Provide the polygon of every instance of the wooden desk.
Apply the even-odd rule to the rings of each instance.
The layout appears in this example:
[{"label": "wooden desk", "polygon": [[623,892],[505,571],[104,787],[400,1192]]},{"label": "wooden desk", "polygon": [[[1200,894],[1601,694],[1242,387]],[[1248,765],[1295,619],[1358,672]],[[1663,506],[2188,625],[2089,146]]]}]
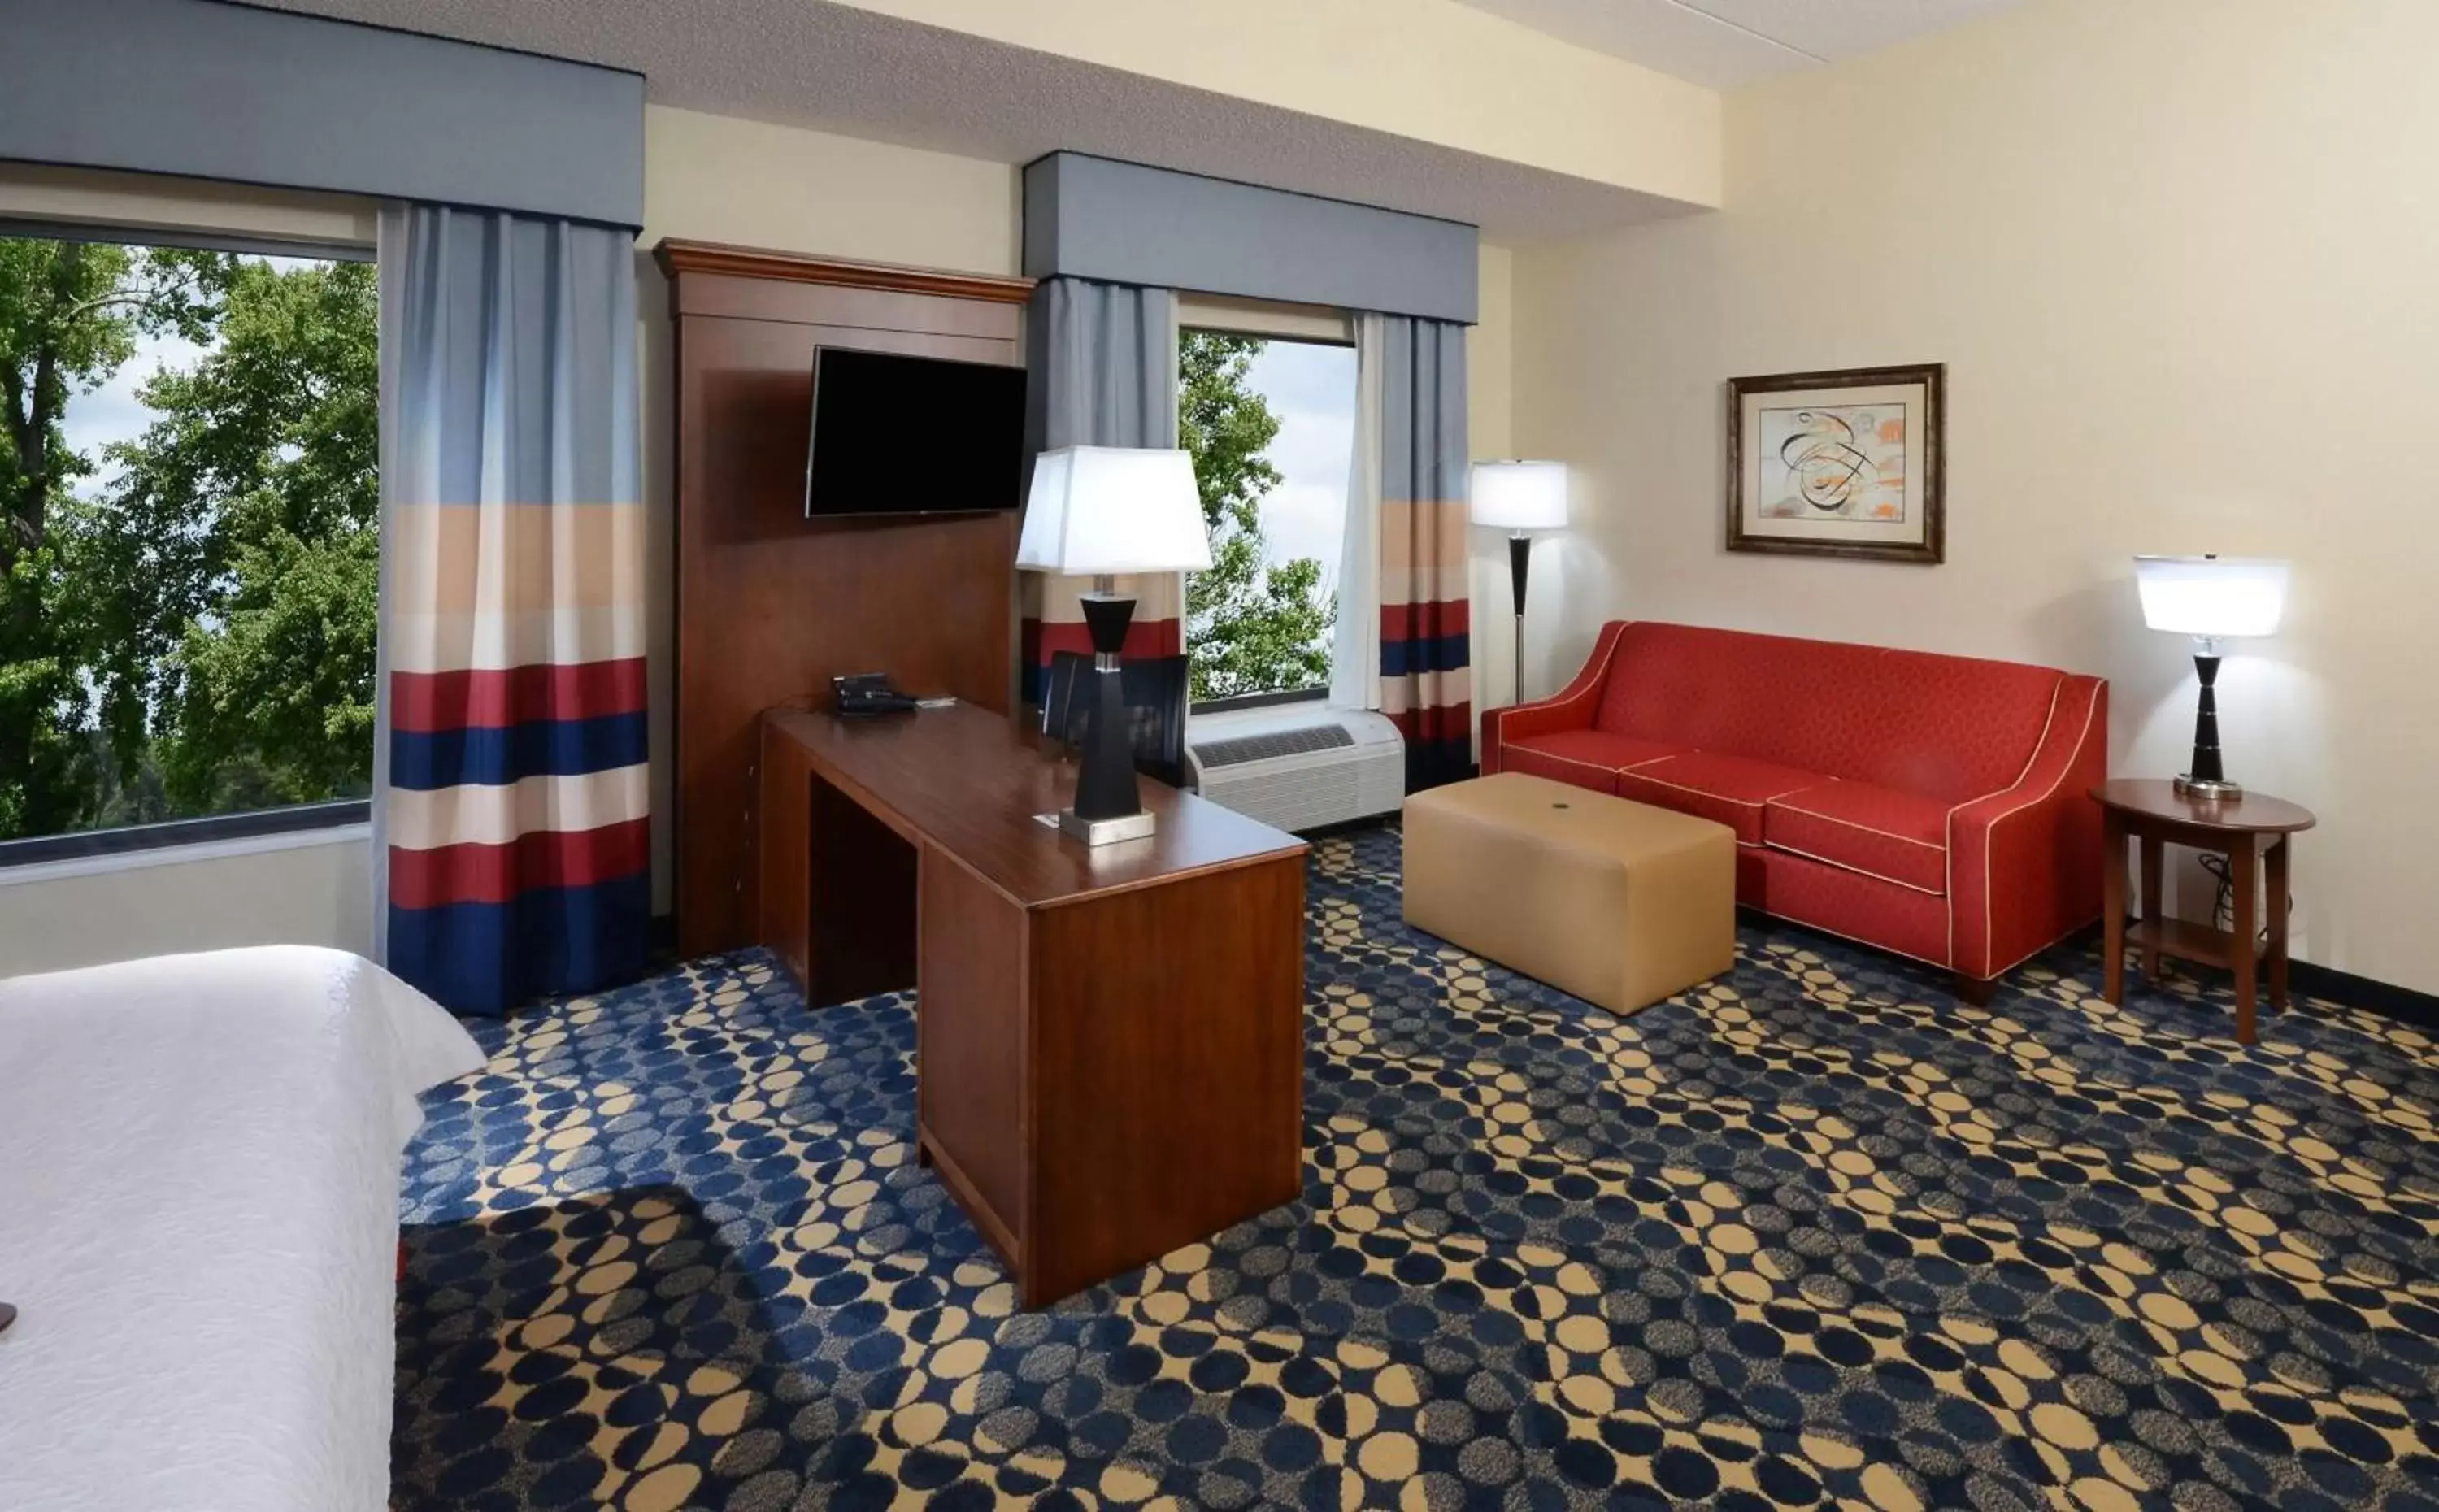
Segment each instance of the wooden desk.
[{"label": "wooden desk", "polygon": [[[2288,1004],[2289,834],[2314,826],[2314,815],[2296,805],[2255,792],[2231,804],[2179,796],[2171,782],[2157,779],[2117,779],[2091,790],[2103,808],[2104,999],[2123,1003],[2127,929],[2126,842],[2129,834],[2141,840],[2142,916],[2131,935],[2142,953],[2144,975],[2157,981],[2163,954],[2228,968],[2234,976],[2238,1041],[2251,1044],[2256,1038],[2256,954],[2253,926],[2256,888],[2267,885],[2269,931],[2267,971],[2271,1007],[2284,1008]],[[2223,931],[2165,916],[2162,905],[2163,846],[2168,843],[2227,855],[2234,930]]]},{"label": "wooden desk", "polygon": [[1301,1188],[1304,842],[1147,778],[1143,799],[1160,817],[1154,837],[1092,849],[1034,820],[1069,801],[1075,773],[1008,718],[965,704],[858,722],[821,713],[773,711],[761,721],[759,937],[788,960],[815,1005],[917,987],[919,1149],[1013,1272],[1024,1306],[1046,1303],[1296,1198]]}]

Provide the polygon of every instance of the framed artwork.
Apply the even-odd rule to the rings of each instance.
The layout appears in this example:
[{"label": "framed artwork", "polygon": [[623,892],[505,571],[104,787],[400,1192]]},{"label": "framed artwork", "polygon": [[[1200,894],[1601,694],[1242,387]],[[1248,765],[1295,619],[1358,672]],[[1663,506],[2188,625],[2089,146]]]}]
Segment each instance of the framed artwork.
[{"label": "framed artwork", "polygon": [[1727,548],[1732,551],[1859,558],[1932,563],[1943,561],[1944,364],[1736,378],[1730,382],[1727,447]]}]

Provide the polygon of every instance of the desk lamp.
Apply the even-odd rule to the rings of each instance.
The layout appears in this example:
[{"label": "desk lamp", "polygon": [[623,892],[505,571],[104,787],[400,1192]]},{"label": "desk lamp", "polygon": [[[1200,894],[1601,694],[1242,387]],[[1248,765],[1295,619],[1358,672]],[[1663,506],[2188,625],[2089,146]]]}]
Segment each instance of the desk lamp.
[{"label": "desk lamp", "polygon": [[1508,529],[1515,632],[1515,678],[1513,702],[1520,704],[1525,700],[1522,682],[1523,618],[1533,529],[1558,529],[1567,524],[1567,469],[1562,462],[1535,460],[1476,461],[1471,468],[1469,514],[1473,525]]},{"label": "desk lamp", "polygon": [[2190,635],[2195,641],[2194,658],[2200,685],[2191,769],[2175,779],[2174,789],[2181,797],[2234,803],[2243,796],[2243,788],[2224,777],[2217,728],[2215,685],[2220,659],[2220,639],[2273,634],[2281,622],[2289,565],[2282,560],[2204,557],[2136,556],[2138,588],[2147,628]]},{"label": "desk lamp", "polygon": [[1094,845],[1149,836],[1156,817],[1142,809],[1118,664],[1136,600],[1114,593],[1114,576],[1206,570],[1212,562],[1191,457],[1184,451],[1078,446],[1043,452],[1036,460],[1016,563],[1021,570],[1095,577],[1094,590],[1080,597],[1095,657],[1088,685],[1077,690],[1087,710],[1074,805],[1057,815],[1061,832]]}]

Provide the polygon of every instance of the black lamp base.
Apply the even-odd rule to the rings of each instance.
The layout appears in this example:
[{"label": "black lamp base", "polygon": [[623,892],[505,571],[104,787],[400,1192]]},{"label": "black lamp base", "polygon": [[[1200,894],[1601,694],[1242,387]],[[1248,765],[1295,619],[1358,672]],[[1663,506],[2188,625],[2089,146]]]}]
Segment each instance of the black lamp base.
[{"label": "black lamp base", "polygon": [[1114,596],[1105,583],[1080,600],[1095,651],[1091,696],[1081,745],[1078,778],[1073,806],[1057,813],[1060,832],[1094,846],[1152,835],[1157,818],[1141,805],[1119,663],[1136,600]]},{"label": "black lamp base", "polygon": [[1509,543],[1514,622],[1514,681],[1512,685],[1511,704],[1522,705],[1525,701],[1523,686],[1523,654],[1524,613],[1532,538],[1520,529],[1511,533]]},{"label": "black lamp base", "polygon": [[2175,778],[2172,790],[2181,797],[2198,801],[2233,802],[2242,799],[2243,788],[2224,777],[2216,718],[2215,685],[2220,663],[2215,644],[2204,640],[2195,656],[2199,686],[2193,756],[2190,770]]}]

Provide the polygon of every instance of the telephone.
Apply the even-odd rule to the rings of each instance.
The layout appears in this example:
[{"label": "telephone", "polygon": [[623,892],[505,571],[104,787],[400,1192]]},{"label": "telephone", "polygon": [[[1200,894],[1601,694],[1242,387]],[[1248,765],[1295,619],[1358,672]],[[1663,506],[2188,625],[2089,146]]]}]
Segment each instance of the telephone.
[{"label": "telephone", "polygon": [[912,711],[918,707],[917,701],[894,687],[885,673],[838,675],[832,679],[836,711],[841,717],[859,718]]}]

